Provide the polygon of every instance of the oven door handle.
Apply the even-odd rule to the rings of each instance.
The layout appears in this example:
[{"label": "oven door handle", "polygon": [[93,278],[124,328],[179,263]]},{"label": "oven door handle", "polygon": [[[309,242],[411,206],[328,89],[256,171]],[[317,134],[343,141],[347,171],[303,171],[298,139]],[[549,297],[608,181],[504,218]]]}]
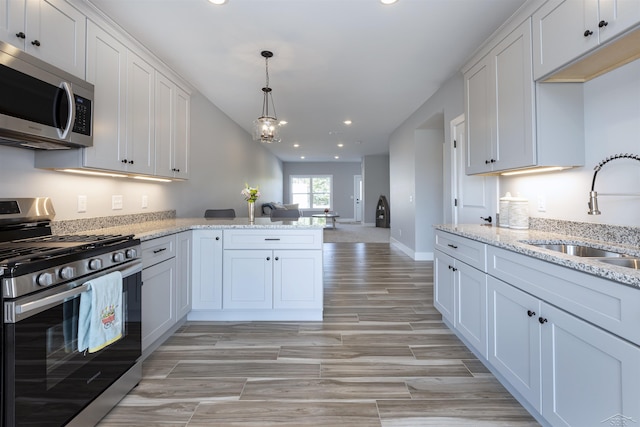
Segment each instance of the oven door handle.
[{"label": "oven door handle", "polygon": [[24,314],[37,309],[50,305],[54,305],[58,302],[63,301],[68,298],[87,291],[89,288],[89,284],[83,284],[73,289],[30,302],[22,304],[15,304],[15,314]]}]

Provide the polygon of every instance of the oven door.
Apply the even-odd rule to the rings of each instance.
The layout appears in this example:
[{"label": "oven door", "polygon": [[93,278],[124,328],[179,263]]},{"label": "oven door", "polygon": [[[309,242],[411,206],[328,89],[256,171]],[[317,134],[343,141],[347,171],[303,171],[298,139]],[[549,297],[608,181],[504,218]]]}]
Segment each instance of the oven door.
[{"label": "oven door", "polygon": [[134,265],[128,264],[126,268],[119,268],[123,275],[123,289],[124,329],[123,338],[95,353],[80,353],[77,349],[77,338],[80,295],[85,289],[82,284],[93,277],[87,277],[62,287],[61,292],[36,300],[24,301],[26,297],[9,303],[5,302],[5,318],[8,310],[23,314],[16,317],[15,323],[4,323],[4,383],[3,398],[5,405],[5,426],[61,426],[69,421],[124,373],[135,364],[141,353],[141,263],[137,260]]}]

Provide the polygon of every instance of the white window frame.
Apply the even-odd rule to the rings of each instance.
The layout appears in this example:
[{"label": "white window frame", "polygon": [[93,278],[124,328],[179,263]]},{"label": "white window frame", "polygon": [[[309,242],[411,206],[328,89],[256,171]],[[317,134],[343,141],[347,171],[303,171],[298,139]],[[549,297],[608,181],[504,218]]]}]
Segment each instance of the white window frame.
[{"label": "white window frame", "polygon": [[[332,174],[319,174],[309,175],[305,174],[303,175],[300,174],[296,175],[289,175],[289,200],[293,203],[293,185],[292,180],[298,178],[309,178],[312,180],[315,178],[329,178],[330,182],[329,207],[330,210],[333,210],[333,182],[334,182]],[[316,208],[310,207],[308,208],[298,208],[302,211],[319,211],[323,208]],[[310,201],[314,200],[313,199],[313,185],[311,185]]]}]

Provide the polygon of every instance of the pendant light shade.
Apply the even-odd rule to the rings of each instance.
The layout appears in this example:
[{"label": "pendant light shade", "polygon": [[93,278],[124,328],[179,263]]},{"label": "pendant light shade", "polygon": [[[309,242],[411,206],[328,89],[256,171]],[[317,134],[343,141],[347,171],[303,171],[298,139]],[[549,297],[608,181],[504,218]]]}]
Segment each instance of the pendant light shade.
[{"label": "pendant light shade", "polygon": [[264,143],[276,143],[281,141],[279,134],[279,127],[272,95],[272,90],[269,86],[268,59],[274,56],[271,51],[262,51],[261,56],[265,58],[266,80],[265,87],[262,88],[263,96],[262,114],[258,119],[254,121],[254,139]]}]

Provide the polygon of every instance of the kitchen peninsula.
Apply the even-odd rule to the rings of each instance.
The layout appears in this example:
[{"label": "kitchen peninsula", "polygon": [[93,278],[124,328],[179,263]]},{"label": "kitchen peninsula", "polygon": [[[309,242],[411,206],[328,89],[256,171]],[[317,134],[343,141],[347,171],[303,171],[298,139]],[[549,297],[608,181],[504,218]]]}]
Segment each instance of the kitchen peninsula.
[{"label": "kitchen peninsula", "polygon": [[89,223],[81,224],[71,221],[58,224],[58,229],[65,232],[85,232],[79,228],[94,227],[93,232],[105,234],[132,234],[142,242],[143,281],[142,294],[142,338],[143,356],[148,355],[186,320],[205,321],[301,321],[323,320],[323,294],[322,253],[324,221],[304,217],[297,220],[273,221],[269,218],[257,218],[253,224],[246,218],[224,219],[148,217],[121,218],[123,225],[113,226],[114,217],[98,218]]}]

